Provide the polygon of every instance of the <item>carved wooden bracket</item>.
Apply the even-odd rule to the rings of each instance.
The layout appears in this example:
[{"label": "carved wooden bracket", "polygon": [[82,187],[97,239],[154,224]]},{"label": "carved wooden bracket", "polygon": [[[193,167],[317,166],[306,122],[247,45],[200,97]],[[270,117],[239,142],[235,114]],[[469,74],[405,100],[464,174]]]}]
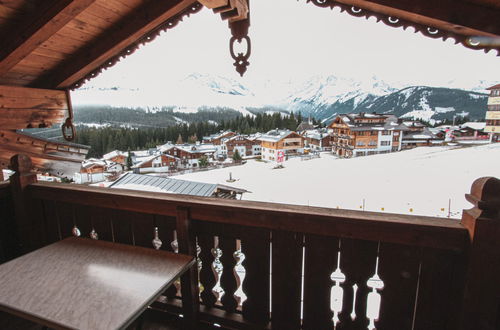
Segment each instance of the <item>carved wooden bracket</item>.
[{"label": "carved wooden bracket", "polygon": [[[200,0],[199,2],[208,8],[213,9],[214,13],[220,13],[222,20],[229,20],[229,26],[231,30],[232,36],[230,40],[230,54],[234,61],[233,65],[235,66],[237,72],[242,76],[246,71],[249,64],[250,64],[248,60],[251,54],[251,41],[248,35],[248,30],[250,25],[249,10],[249,4],[248,0]],[[236,53],[235,50],[235,45],[237,41],[240,45],[244,40],[245,51]]]},{"label": "carved wooden bracket", "polygon": [[213,9],[214,13],[220,13],[222,20],[229,20],[229,23],[248,19],[249,8],[247,0],[199,0],[199,2],[209,9]]}]

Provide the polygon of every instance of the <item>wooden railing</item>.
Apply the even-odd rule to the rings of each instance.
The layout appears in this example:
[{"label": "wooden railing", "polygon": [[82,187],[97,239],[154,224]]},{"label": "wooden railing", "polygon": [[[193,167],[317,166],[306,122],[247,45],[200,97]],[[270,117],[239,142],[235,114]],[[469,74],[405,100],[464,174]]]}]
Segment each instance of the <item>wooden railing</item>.
[{"label": "wooden railing", "polygon": [[[476,206],[464,213],[462,222],[448,219],[298,206],[269,203],[225,200],[51,183],[28,183],[14,193],[28,201],[30,225],[19,228],[21,238],[31,237],[34,242],[24,242],[24,246],[33,249],[74,234],[76,227],[83,237],[97,232],[100,239],[129,244],[152,247],[154,229],[158,228],[161,249],[197,254],[199,262],[200,318],[202,322],[230,328],[319,329],[353,329],[497,329],[499,320],[499,219],[500,180],[484,177],[476,181],[468,198]],[[181,313],[178,288],[172,287],[154,307],[172,313]],[[187,233],[175,233],[181,221],[189,224]],[[235,293],[242,290],[247,300],[241,301]],[[177,234],[188,239],[176,241]],[[214,292],[220,286],[223,296]],[[32,233],[36,227],[38,236]],[[244,255],[242,266],[238,265]],[[32,234],[23,233],[23,228]]]}]

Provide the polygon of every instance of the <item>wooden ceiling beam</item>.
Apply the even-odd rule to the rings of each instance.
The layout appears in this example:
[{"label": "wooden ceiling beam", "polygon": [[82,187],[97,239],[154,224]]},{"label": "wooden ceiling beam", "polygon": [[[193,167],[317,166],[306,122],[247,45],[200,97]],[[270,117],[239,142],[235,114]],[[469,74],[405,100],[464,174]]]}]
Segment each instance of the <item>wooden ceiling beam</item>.
[{"label": "wooden ceiling beam", "polygon": [[78,81],[135,42],[152,30],[159,26],[170,18],[181,12],[196,2],[196,0],[176,0],[166,1],[150,0],[130,14],[126,16],[118,22],[104,34],[82,50],[76,53],[49,72],[35,81],[32,86],[43,86],[46,88],[67,88]]},{"label": "wooden ceiling beam", "polygon": [[397,18],[404,19],[417,23],[431,26],[464,35],[500,36],[500,25],[498,22],[500,15],[500,7],[476,2],[460,0],[440,0],[439,2],[427,0],[337,0],[337,2]]},{"label": "wooden ceiling beam", "polygon": [[7,72],[26,57],[35,49],[62,28],[76,16],[91,5],[96,0],[57,0],[55,1],[44,1],[44,8],[41,8],[35,16],[28,16],[20,25],[20,30],[12,33],[3,40],[0,50],[0,77]]}]

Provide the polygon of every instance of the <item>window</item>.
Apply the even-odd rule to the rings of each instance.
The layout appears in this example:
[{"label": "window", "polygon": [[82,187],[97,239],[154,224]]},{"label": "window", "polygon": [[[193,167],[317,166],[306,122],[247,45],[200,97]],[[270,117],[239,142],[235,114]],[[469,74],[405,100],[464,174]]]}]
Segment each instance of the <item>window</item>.
[{"label": "window", "polygon": [[389,146],[390,145],[390,141],[381,141],[381,146]]},{"label": "window", "polygon": [[378,135],[378,132],[376,131],[371,131],[370,134],[371,135],[373,136]]},{"label": "window", "polygon": [[362,141],[357,141],[356,144],[356,146],[365,146],[365,143]]},{"label": "window", "polygon": [[399,132],[394,132],[393,136],[399,136]]},{"label": "window", "polygon": [[373,140],[370,140],[368,145],[371,146],[376,146],[377,145],[377,141]]}]

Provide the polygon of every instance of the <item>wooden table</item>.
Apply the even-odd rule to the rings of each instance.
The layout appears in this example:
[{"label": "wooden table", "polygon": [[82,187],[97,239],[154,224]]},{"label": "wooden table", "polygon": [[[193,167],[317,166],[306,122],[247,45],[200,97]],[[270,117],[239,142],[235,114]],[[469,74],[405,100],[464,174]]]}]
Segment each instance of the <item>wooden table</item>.
[{"label": "wooden table", "polygon": [[30,253],[0,266],[0,310],[19,316],[49,327],[68,329],[122,329],[129,325],[180,275],[196,262],[193,257],[163,251],[82,238],[71,237]]}]

